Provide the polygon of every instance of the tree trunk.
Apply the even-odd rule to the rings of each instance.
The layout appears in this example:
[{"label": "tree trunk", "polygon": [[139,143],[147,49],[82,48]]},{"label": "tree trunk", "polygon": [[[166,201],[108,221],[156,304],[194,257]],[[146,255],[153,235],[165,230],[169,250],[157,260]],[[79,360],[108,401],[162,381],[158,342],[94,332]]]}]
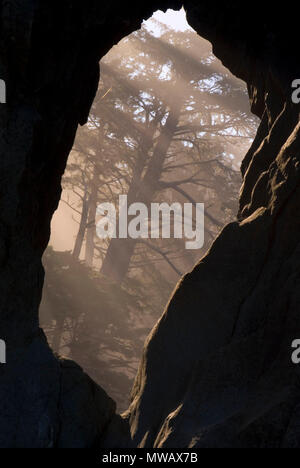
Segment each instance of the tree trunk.
[{"label": "tree trunk", "polygon": [[52,343],[52,347],[53,351],[59,353],[59,352],[63,330],[65,318],[63,316],[59,316],[61,317],[56,318],[56,323],[54,331]]},{"label": "tree trunk", "polygon": [[86,192],[84,197],[83,202],[81,217],[80,221],[79,228],[75,243],[74,249],[72,254],[75,259],[79,259],[81,252],[84,239],[87,226],[87,222],[89,205],[89,200]]},{"label": "tree trunk", "polygon": [[[162,173],[165,160],[179,122],[180,113],[182,102],[177,101],[170,109],[169,115],[158,139],[153,155],[143,178],[139,179],[136,190],[129,190],[128,203],[141,202],[149,206],[155,195],[158,189],[158,184]],[[118,283],[122,283],[128,273],[130,262],[137,244],[138,240],[134,239],[112,239],[110,243],[101,269],[101,273],[109,277]],[[134,191],[135,199],[133,199],[133,193]]]},{"label": "tree trunk", "polygon": [[86,264],[90,267],[93,267],[95,244],[94,240],[95,238],[95,222],[97,206],[98,182],[99,178],[99,174],[97,166],[95,165],[91,191],[91,195],[89,201],[89,206],[86,233],[85,260]]}]

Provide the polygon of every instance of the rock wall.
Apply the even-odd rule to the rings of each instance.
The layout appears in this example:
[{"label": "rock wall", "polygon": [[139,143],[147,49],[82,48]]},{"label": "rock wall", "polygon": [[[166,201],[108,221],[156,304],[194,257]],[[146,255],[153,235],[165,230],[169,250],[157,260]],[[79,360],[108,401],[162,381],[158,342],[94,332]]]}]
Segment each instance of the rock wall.
[{"label": "rock wall", "polygon": [[[291,82],[300,75],[297,59],[297,20],[289,1],[280,8],[264,10],[261,2],[253,1],[246,12],[238,1],[228,1],[221,6],[209,1],[184,1],[189,23],[198,33],[212,42],[215,53],[232,72],[247,82],[253,111],[262,119],[258,134],[244,161],[242,169],[244,178],[237,221],[226,227],[205,258],[180,282],[168,307],[147,341],[132,395],[132,403],[125,417],[115,415],[115,403],[74,364],[53,356],[38,325],[38,310],[43,282],[41,256],[49,240],[51,218],[58,204],[61,192],[60,181],[78,124],[85,123],[98,84],[100,59],[118,40],[139,28],[140,23],[157,9],[180,8],[182,1],[147,1],[129,5],[124,2],[35,0],[1,0],[0,5],[0,77],[7,83],[7,104],[0,107],[0,336],[7,344],[7,365],[0,365],[0,447],[89,447],[97,443],[107,447],[132,446],[181,447],[234,446],[257,447],[300,446],[298,415],[299,371],[291,362],[291,341],[300,337],[299,306],[300,295],[299,276],[300,245],[299,240],[299,173],[300,153],[299,106],[291,103]],[[282,25],[288,26],[288,31],[283,33]]]}]

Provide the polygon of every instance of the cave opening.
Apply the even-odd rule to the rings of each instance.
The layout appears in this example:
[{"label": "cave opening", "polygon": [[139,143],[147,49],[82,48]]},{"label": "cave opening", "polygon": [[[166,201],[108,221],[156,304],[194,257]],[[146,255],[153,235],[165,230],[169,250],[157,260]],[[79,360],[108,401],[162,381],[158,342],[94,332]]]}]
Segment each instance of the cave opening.
[{"label": "cave opening", "polygon": [[[0,336],[2,353],[0,396],[1,447],[193,448],[294,448],[299,446],[299,370],[293,352],[299,328],[299,238],[300,224],[299,161],[300,135],[298,91],[299,67],[297,60],[297,18],[288,4],[275,9],[254,1],[247,15],[236,1],[219,3],[203,0],[155,0],[139,2],[50,2],[25,0],[21,2],[3,2],[0,15],[2,100],[0,104],[1,132],[0,288],[1,292]],[[164,312],[147,338],[133,387],[130,405],[125,414],[117,414],[115,404],[104,388],[117,400],[120,412],[126,403],[119,397],[126,394],[130,379],[122,380],[124,359],[129,368],[137,354],[130,344],[138,342],[137,327],[128,335],[128,321],[139,309],[143,327],[147,314],[142,307],[148,297],[146,310],[154,309],[159,316],[163,294],[167,295],[166,279],[174,274],[174,284],[186,268],[174,255],[186,254],[175,235],[163,248],[161,239],[145,244],[134,250],[136,264],[127,276],[131,287],[118,287],[118,279],[110,280],[106,274],[100,282],[101,254],[108,250],[103,240],[94,239],[99,252],[92,270],[86,262],[85,237],[79,261],[72,260],[75,243],[70,230],[62,226],[72,245],[48,250],[44,259],[47,270],[45,286],[53,315],[44,325],[51,346],[55,337],[62,359],[53,353],[41,328],[38,316],[44,278],[41,258],[50,238],[50,222],[61,196],[61,180],[78,126],[87,123],[82,134],[98,135],[88,116],[99,83],[99,61],[115,43],[140,28],[141,21],[158,8],[180,7],[184,2],[189,23],[198,34],[211,42],[215,54],[232,73],[247,83],[252,111],[261,119],[257,134],[241,166],[243,178],[237,221],[227,224],[200,262],[180,280]],[[101,112],[106,112],[108,125],[103,130],[111,144],[117,134],[123,138],[104,148],[110,157],[100,179],[106,202],[117,195],[116,186],[122,175],[122,185],[125,192],[140,165],[134,163],[138,136],[146,124],[137,97],[149,108],[154,95],[123,90],[114,106],[112,97],[120,84],[109,85],[108,71],[102,74]],[[175,161],[168,161],[169,172],[160,181],[170,199],[176,190],[164,187],[171,184],[191,197],[201,184],[178,185],[182,177],[182,165],[189,161],[186,178],[195,162],[203,162],[195,148],[198,132],[191,135],[194,147],[176,141],[171,148]],[[168,108],[177,103],[192,84],[184,82],[180,93],[165,93],[175,82],[169,56],[158,89],[162,116],[153,138],[155,148],[170,115],[163,110],[164,96],[173,96]],[[205,228],[213,229],[213,221],[206,218],[217,214],[216,205],[205,202]],[[70,159],[73,182],[78,152],[73,151]],[[189,129],[192,110],[187,110],[182,123]],[[123,127],[115,127],[113,117],[117,109]],[[117,346],[104,360],[104,347],[111,349],[112,339]],[[227,187],[220,167],[217,174],[221,187]],[[60,317],[64,336],[54,335]],[[74,216],[79,222],[83,209],[75,206]],[[123,49],[114,66],[129,54]],[[67,357],[73,357],[79,361],[87,373]],[[82,196],[80,186],[86,179],[79,179],[76,191]],[[195,202],[203,200],[205,192],[202,188]],[[130,84],[137,83],[139,77],[134,72]],[[145,55],[136,61],[148,66]],[[198,260],[203,253],[190,251]],[[162,49],[153,61],[162,60]],[[196,69],[187,65],[181,73]],[[152,111],[148,123],[152,123],[156,112]],[[108,263],[104,269],[115,272]],[[134,234],[141,227],[132,225]],[[98,159],[104,169],[105,158]],[[170,176],[176,166],[176,178]],[[90,311],[93,320],[85,320]],[[282,27],[290,25],[284,35]],[[70,164],[65,175],[70,176]]]},{"label": "cave opening", "polygon": [[[101,61],[99,88],[86,125],[78,130],[63,181],[63,192],[61,202],[52,222],[52,237],[44,258],[46,274],[43,298],[40,310],[41,324],[54,351],[75,361],[117,401],[119,411],[125,410],[146,337],[161,315],[176,284],[204,255],[225,225],[236,219],[238,198],[241,181],[240,168],[242,160],[253,140],[258,126],[258,119],[251,114],[246,85],[230,73],[212,53],[211,44],[196,33],[187,23],[184,9],[177,11],[157,12],[143,24],[141,29],[122,39]],[[154,203],[168,206],[190,204],[194,211],[190,218],[191,227],[195,228],[197,203],[204,204],[204,225],[205,243],[200,250],[185,249],[186,239],[174,235],[176,230],[175,213],[170,210],[170,237],[162,240],[163,217],[156,236],[120,236],[101,238],[97,235],[97,225],[100,221],[98,205],[108,203],[117,206],[117,200],[125,194],[130,205],[141,204],[147,207]],[[136,230],[141,233],[143,223],[140,219]],[[119,220],[121,211],[117,208],[116,213]],[[148,218],[143,221],[148,226]]]}]

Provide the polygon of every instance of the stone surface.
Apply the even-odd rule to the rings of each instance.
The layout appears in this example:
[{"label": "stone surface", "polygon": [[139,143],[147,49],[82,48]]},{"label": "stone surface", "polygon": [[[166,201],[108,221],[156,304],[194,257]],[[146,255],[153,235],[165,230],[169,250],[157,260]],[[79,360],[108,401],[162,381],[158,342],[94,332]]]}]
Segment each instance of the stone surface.
[{"label": "stone surface", "polygon": [[129,5],[125,2],[34,0],[1,0],[0,5],[0,77],[7,83],[7,104],[0,106],[0,335],[7,343],[7,365],[0,367],[0,447],[87,447],[97,444],[108,447],[130,446],[189,447],[300,447],[299,404],[299,370],[291,362],[291,342],[300,336],[300,268],[299,218],[300,198],[300,146],[299,107],[291,103],[291,82],[300,76],[297,46],[297,16],[290,1],[272,9],[255,0],[245,10],[237,0],[218,5],[210,1],[188,0],[184,2],[190,24],[201,35],[212,42],[215,53],[232,72],[247,82],[252,109],[262,120],[257,136],[243,163],[242,171],[244,178],[237,221],[226,227],[204,259],[180,282],[168,307],[147,341],[132,395],[131,407],[123,418],[114,414],[114,402],[73,363],[60,361],[49,349],[38,323],[38,310],[43,282],[43,271],[40,259],[49,239],[51,218],[60,198],[60,181],[78,124],[84,124],[97,88],[99,76],[99,59],[120,39],[138,28],[141,22],[159,8],[181,8],[182,1],[145,1]]},{"label": "stone surface", "polygon": [[92,447],[113,417],[115,412],[116,405],[106,394],[103,390],[88,377],[76,363],[55,357],[49,348],[42,332],[38,332],[19,352],[8,356],[8,363],[1,377],[1,395],[5,396],[0,401],[0,448],[26,448],[30,447],[37,448],[67,447],[71,448]]}]

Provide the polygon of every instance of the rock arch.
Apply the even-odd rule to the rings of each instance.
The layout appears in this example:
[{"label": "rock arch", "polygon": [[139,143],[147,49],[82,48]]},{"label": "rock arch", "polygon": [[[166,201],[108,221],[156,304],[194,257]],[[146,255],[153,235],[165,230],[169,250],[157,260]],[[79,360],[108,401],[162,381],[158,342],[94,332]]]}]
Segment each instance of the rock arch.
[{"label": "rock arch", "polygon": [[[73,1],[0,1],[0,77],[7,84],[7,103],[0,106],[0,270],[0,336],[7,344],[8,363],[0,368],[0,447],[87,447],[100,440],[106,446],[134,445],[183,447],[192,446],[300,446],[297,421],[298,373],[290,358],[290,344],[300,333],[299,313],[299,137],[299,107],[291,102],[291,82],[300,75],[297,59],[297,21],[289,1],[278,9],[266,8],[255,0],[247,13],[237,1],[228,1],[221,6],[209,1],[146,1],[124,6],[125,2]],[[247,81],[252,109],[262,120],[257,136],[245,159],[242,167],[244,179],[238,221],[226,227],[208,254],[192,272],[183,279],[160,322],[148,340],[133,392],[133,402],[124,421],[115,415],[114,402],[73,363],[60,360],[53,356],[38,325],[38,310],[43,282],[41,256],[49,240],[50,220],[60,198],[60,181],[78,124],[84,124],[97,88],[99,76],[99,59],[120,39],[138,28],[141,21],[157,9],[180,8],[184,2],[189,23],[201,35],[212,42],[215,54],[234,74]],[[283,35],[281,27],[288,23],[288,31]]]}]

